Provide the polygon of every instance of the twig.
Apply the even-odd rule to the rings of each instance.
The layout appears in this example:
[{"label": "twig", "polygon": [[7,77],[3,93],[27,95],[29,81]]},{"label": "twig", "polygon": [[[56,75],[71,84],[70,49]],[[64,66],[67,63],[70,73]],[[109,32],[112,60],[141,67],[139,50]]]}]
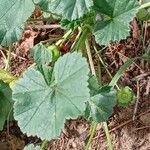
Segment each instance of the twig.
[{"label": "twig", "polygon": [[[123,123],[109,130],[110,134],[111,133],[119,129],[124,127],[126,125],[132,122],[134,120],[132,118]],[[136,118],[144,115],[150,112],[150,109],[148,109],[148,110],[144,112],[139,114],[139,115],[136,116]],[[103,133],[94,138],[94,140],[101,137],[105,136],[105,135],[104,131]]]},{"label": "twig", "polygon": [[140,97],[140,88],[139,81],[137,81],[137,96],[134,110],[133,115],[133,121],[135,120],[136,112],[137,114],[138,105]]},{"label": "twig", "polygon": [[148,82],[149,83],[147,83],[145,95],[148,96],[150,93],[150,76]]},{"label": "twig", "polygon": [[[130,58],[124,55],[119,52],[117,52],[122,60],[123,62],[127,62],[125,61],[129,59]],[[134,62],[133,63],[134,65],[141,70],[142,73],[144,73],[143,69],[140,67],[139,66],[139,65]]]},{"label": "twig", "polygon": [[51,24],[49,25],[32,25],[30,26],[34,29],[39,29],[37,30],[44,29],[52,29],[61,28],[61,25],[55,24]]},{"label": "twig", "polygon": [[131,81],[138,81],[147,76],[150,75],[150,72],[146,72],[148,73],[144,73],[137,76],[131,79]]},{"label": "twig", "polygon": [[133,132],[144,129],[149,128],[150,128],[150,126],[142,126],[144,127],[137,128],[133,130]]}]

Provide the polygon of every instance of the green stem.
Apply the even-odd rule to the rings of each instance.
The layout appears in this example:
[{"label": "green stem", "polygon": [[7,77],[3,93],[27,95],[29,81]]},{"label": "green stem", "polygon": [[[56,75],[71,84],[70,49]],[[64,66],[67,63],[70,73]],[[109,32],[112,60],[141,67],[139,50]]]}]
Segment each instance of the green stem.
[{"label": "green stem", "polygon": [[34,22],[43,21],[47,21],[51,19],[50,17],[46,18],[34,18],[36,19],[32,18],[30,18],[26,21],[29,22]]},{"label": "green stem", "polygon": [[[96,72],[94,67],[94,63],[93,62],[91,53],[90,46],[88,39],[86,39],[85,42],[87,52],[90,66],[92,74],[96,76]],[[90,134],[89,132],[90,136],[88,142],[85,147],[85,150],[89,150],[89,148],[92,142],[94,135],[96,131],[96,128],[98,124],[96,122],[92,122],[91,129],[90,130]]]},{"label": "green stem", "polygon": [[85,147],[85,150],[89,150],[91,144],[96,131],[97,125],[97,123],[96,122],[92,122],[91,129],[90,128],[91,133],[90,131],[90,136],[88,142]]},{"label": "green stem", "polygon": [[[90,48],[90,45],[87,38],[85,42],[85,43],[88,56],[91,70],[93,75],[97,76],[96,75],[96,73],[93,62]],[[92,124],[90,131],[90,137],[87,144],[85,148],[85,150],[89,150],[89,148],[92,142],[92,140],[96,131],[96,130],[98,123],[97,123],[93,121]],[[105,131],[109,146],[109,149],[112,150],[112,149],[110,149],[112,147],[111,139],[109,134],[108,127],[106,122],[104,122],[104,131]]]},{"label": "green stem", "polygon": [[79,28],[79,32],[75,39],[75,40],[72,45],[71,47],[71,51],[73,51],[81,35],[82,31],[80,27]]},{"label": "green stem", "polygon": [[105,133],[106,135],[109,148],[109,150],[113,150],[112,142],[111,138],[108,127],[107,122],[104,122],[103,124]]},{"label": "green stem", "polygon": [[[94,49],[99,59],[99,60],[103,66],[110,77],[112,79],[113,78],[110,72],[106,66],[102,58],[101,59],[101,55],[99,54],[97,49],[95,45],[94,48]],[[116,85],[115,85],[118,90],[120,89],[118,85],[117,86],[117,82]]]},{"label": "green stem", "polygon": [[85,28],[82,32],[82,33],[77,43],[76,44],[76,45],[73,50],[81,51],[81,53],[85,43],[85,41],[89,33],[89,28]]},{"label": "green stem", "polygon": [[143,4],[139,7],[139,11],[141,9],[150,7],[150,2],[146,2],[148,3]]},{"label": "green stem", "polygon": [[88,56],[89,60],[89,62],[92,74],[95,76],[96,76],[96,72],[94,66],[92,57],[91,53],[90,46],[88,39],[86,39],[85,43]]},{"label": "green stem", "polygon": [[48,141],[46,140],[44,140],[40,148],[40,150],[45,150],[48,143]]},{"label": "green stem", "polygon": [[60,46],[66,41],[68,37],[72,32],[71,28],[68,32],[66,32],[62,38],[63,39],[59,39],[61,40],[57,41],[55,45],[59,46],[60,44]]},{"label": "green stem", "polygon": [[7,59],[5,68],[6,72],[9,68],[10,66],[11,57],[12,45],[10,45],[9,48],[7,56]]}]

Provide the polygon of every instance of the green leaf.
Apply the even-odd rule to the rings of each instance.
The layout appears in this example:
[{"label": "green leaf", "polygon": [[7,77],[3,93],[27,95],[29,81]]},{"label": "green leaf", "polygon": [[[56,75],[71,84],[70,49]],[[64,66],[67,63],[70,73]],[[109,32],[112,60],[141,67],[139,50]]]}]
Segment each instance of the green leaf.
[{"label": "green leaf", "polygon": [[11,118],[11,114],[12,115],[10,111],[11,111],[12,105],[12,93],[11,89],[10,89],[8,84],[4,83],[1,79],[0,81],[0,130],[4,129],[3,128],[3,126],[5,122],[9,117],[10,116]]},{"label": "green leaf", "polygon": [[[23,78],[19,79],[13,91],[13,100],[15,101],[14,110],[14,116],[18,123],[18,124],[22,131],[28,135],[36,135],[43,139],[47,139],[56,138],[60,133],[62,128],[64,127],[65,119],[70,119],[70,118],[74,119],[83,114],[83,112],[85,109],[85,102],[89,100],[90,94],[89,96],[88,81],[88,76],[89,70],[88,65],[85,58],[82,58],[82,55],[79,53],[74,52],[73,54],[69,53],[59,58],[54,67],[53,75],[52,80],[49,86],[45,81],[43,74],[34,68],[30,68],[23,74]],[[46,75],[49,76],[49,74]]]},{"label": "green leaf", "polygon": [[55,13],[59,15],[63,16],[63,18],[70,20],[75,20],[81,17],[89,11],[91,6],[93,6],[93,1],[91,0],[49,0],[51,1],[43,0],[34,0],[34,1],[37,5],[41,6],[44,11]]},{"label": "green leaf", "polygon": [[54,79],[52,77],[52,73],[53,69],[51,67],[44,65],[39,65],[38,67],[37,65],[37,70],[41,72],[44,78],[46,83],[48,84],[46,85],[50,85],[51,83]]},{"label": "green leaf", "polygon": [[132,90],[132,89],[127,86],[125,87],[120,89],[117,93],[117,95],[118,105],[123,107],[127,107],[129,103],[133,100],[134,96],[134,94]]},{"label": "green leaf", "polygon": [[107,121],[111,115],[113,111],[113,107],[115,106],[116,102],[116,90],[113,88],[109,86],[104,86],[106,87],[102,87],[98,94],[92,97],[91,97],[90,101],[88,101],[87,107],[85,113],[85,117],[89,119],[90,121],[94,121],[99,123],[102,122]]},{"label": "green leaf", "polygon": [[94,2],[94,6],[97,12],[102,14],[105,15],[104,20],[101,21],[97,21],[93,34],[95,35],[96,42],[102,45],[107,45],[111,43],[111,42],[120,41],[121,39],[125,39],[129,34],[130,29],[129,26],[129,22],[135,17],[137,12],[138,12],[138,4],[137,0],[95,0]]},{"label": "green leaf", "polygon": [[0,80],[2,80],[6,83],[10,83],[14,81],[15,79],[16,81],[16,77],[11,74],[3,69],[0,69]]},{"label": "green leaf", "polygon": [[38,65],[42,65],[50,63],[52,60],[52,52],[41,43],[40,43],[36,45],[31,49],[31,54],[34,60]]},{"label": "green leaf", "polygon": [[18,41],[21,38],[23,31],[25,21],[30,17],[34,9],[34,5],[32,1],[33,0],[1,0],[0,3],[0,36],[0,41],[1,45],[5,46],[9,46],[10,45],[14,42]]},{"label": "green leaf", "polygon": [[23,149],[26,150],[40,150],[40,146],[35,146],[32,144],[28,145]]},{"label": "green leaf", "polygon": [[141,8],[137,14],[137,18],[141,21],[146,21],[150,19],[150,12],[147,11],[149,10],[147,10],[143,8],[142,10]]},{"label": "green leaf", "polygon": [[99,91],[101,87],[98,82],[97,78],[93,75],[92,76],[91,75],[89,79],[88,83],[89,81],[89,86],[88,86],[90,90],[90,95],[93,96],[99,93]]}]

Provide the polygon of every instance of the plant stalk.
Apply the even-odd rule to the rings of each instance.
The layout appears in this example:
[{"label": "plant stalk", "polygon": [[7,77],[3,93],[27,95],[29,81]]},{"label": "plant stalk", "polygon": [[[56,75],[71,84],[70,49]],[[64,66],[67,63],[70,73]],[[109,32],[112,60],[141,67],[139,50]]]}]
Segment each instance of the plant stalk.
[{"label": "plant stalk", "polygon": [[90,46],[88,39],[86,39],[85,43],[88,56],[89,60],[90,67],[91,69],[92,75],[96,76],[96,72],[94,66],[92,57],[91,53]]},{"label": "plant stalk", "polygon": [[7,59],[6,63],[5,70],[8,71],[10,66],[11,58],[12,45],[10,45],[8,50]]},{"label": "plant stalk", "polygon": [[84,48],[85,41],[89,33],[89,28],[85,28],[82,32],[82,33],[77,43],[76,44],[76,45],[73,50],[75,50],[81,52],[82,52],[83,46]]},{"label": "plant stalk", "polygon": [[58,40],[55,45],[60,46],[67,40],[68,36],[72,33],[72,29],[71,29],[67,32],[66,32],[62,38],[61,40],[60,38],[59,42]]},{"label": "plant stalk", "polygon": [[[103,66],[110,77],[112,79],[113,78],[110,72],[107,68],[103,60],[98,52],[97,48],[96,47],[95,45],[94,48],[94,49],[96,53],[99,60]],[[118,90],[120,89],[118,85],[117,86],[117,82],[116,85],[115,85]]]},{"label": "plant stalk", "polygon": [[47,145],[49,141],[45,140],[44,140],[40,148],[40,150],[45,150]]},{"label": "plant stalk", "polygon": [[112,142],[111,138],[108,127],[107,122],[103,122],[104,132],[105,130],[105,135],[106,135],[109,148],[109,150],[113,150]]},{"label": "plant stalk", "polygon": [[71,51],[73,51],[81,35],[82,31],[80,27],[78,28],[79,30],[79,32],[75,39],[75,40],[72,45],[71,47]]},{"label": "plant stalk", "polygon": [[89,150],[91,144],[96,131],[97,125],[97,123],[96,122],[92,122],[92,125],[90,131],[90,136],[88,142],[85,147],[85,150]]},{"label": "plant stalk", "polygon": [[[92,74],[96,76],[96,72],[94,67],[94,63],[93,62],[91,53],[90,46],[88,39],[86,39],[85,42],[87,52],[90,66]],[[89,132],[90,136],[89,139],[85,147],[85,150],[89,150],[91,144],[95,133],[96,131],[97,126],[98,124],[97,123],[93,121],[91,126],[90,133]]]},{"label": "plant stalk", "polygon": [[150,2],[146,2],[148,3],[143,4],[139,7],[139,11],[141,9],[150,7]]}]

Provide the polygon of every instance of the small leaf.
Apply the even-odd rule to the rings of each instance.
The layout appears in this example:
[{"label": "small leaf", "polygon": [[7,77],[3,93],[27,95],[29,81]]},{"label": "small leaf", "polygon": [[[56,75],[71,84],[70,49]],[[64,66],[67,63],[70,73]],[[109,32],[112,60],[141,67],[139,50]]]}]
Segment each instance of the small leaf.
[{"label": "small leaf", "polygon": [[1,0],[0,3],[0,36],[0,41],[1,45],[6,46],[6,47],[12,44],[12,43],[17,41],[21,38],[23,31],[25,21],[30,17],[34,9],[35,8],[33,3],[32,0]]},{"label": "small leaf", "polygon": [[48,1],[44,0],[34,0],[34,1],[37,5],[41,6],[44,11],[55,13],[59,15],[63,16],[63,18],[70,20],[70,21],[75,20],[81,17],[88,12],[93,5],[93,1],[91,0],[52,0]]},{"label": "small leaf", "polygon": [[50,63],[52,60],[52,52],[41,43],[40,43],[36,45],[31,49],[31,54],[34,60],[38,65],[42,65]]},{"label": "small leaf", "polygon": [[107,86],[103,87],[102,87],[98,94],[92,97],[91,98],[89,102],[88,100],[87,107],[85,113],[85,117],[91,121],[94,121],[99,123],[102,122],[107,121],[111,115],[113,111],[113,107],[115,106],[116,102],[116,90],[111,87]]},{"label": "small leaf", "polygon": [[150,19],[150,12],[147,11],[149,10],[147,10],[143,8],[144,9],[139,10],[139,13],[138,11],[137,16],[138,20],[142,21],[146,21]]},{"label": "small leaf", "polygon": [[[0,81],[0,130],[4,129],[3,128],[3,126],[5,122],[8,118],[10,119],[13,119],[11,118],[12,114],[11,111],[10,113],[12,106],[12,93],[11,89],[10,89],[8,84],[4,83],[1,79]],[[8,117],[10,116],[10,118]]]},{"label": "small leaf", "polygon": [[26,150],[40,150],[40,146],[35,146],[32,144],[28,145],[23,149]]},{"label": "small leaf", "polygon": [[13,100],[15,101],[14,110],[14,116],[17,121],[19,126],[23,132],[30,136],[31,135],[35,136],[36,135],[42,139],[47,139],[56,138],[60,134],[61,130],[64,126],[65,120],[70,118],[74,119],[83,114],[83,112],[85,109],[85,102],[89,100],[90,94],[89,96],[88,82],[88,78],[89,70],[88,65],[85,58],[82,58],[82,54],[75,52],[71,54],[69,53],[59,58],[54,67],[52,80],[50,85],[47,84],[44,76],[49,76],[49,74],[43,74],[34,68],[30,68],[23,74],[23,78],[19,79],[16,84],[15,88],[13,90]]},{"label": "small leaf", "polygon": [[96,0],[94,2],[94,6],[97,12],[102,14],[105,15],[104,20],[102,21],[97,21],[94,32],[96,42],[102,45],[107,45],[111,43],[111,42],[120,41],[121,39],[125,39],[129,34],[130,29],[129,26],[129,22],[135,17],[137,12],[138,12],[138,4],[137,0]]},{"label": "small leaf", "polygon": [[117,95],[118,105],[123,107],[127,107],[129,103],[133,100],[134,96],[134,94],[132,90],[132,89],[127,86],[125,87],[120,89],[117,93]]}]

